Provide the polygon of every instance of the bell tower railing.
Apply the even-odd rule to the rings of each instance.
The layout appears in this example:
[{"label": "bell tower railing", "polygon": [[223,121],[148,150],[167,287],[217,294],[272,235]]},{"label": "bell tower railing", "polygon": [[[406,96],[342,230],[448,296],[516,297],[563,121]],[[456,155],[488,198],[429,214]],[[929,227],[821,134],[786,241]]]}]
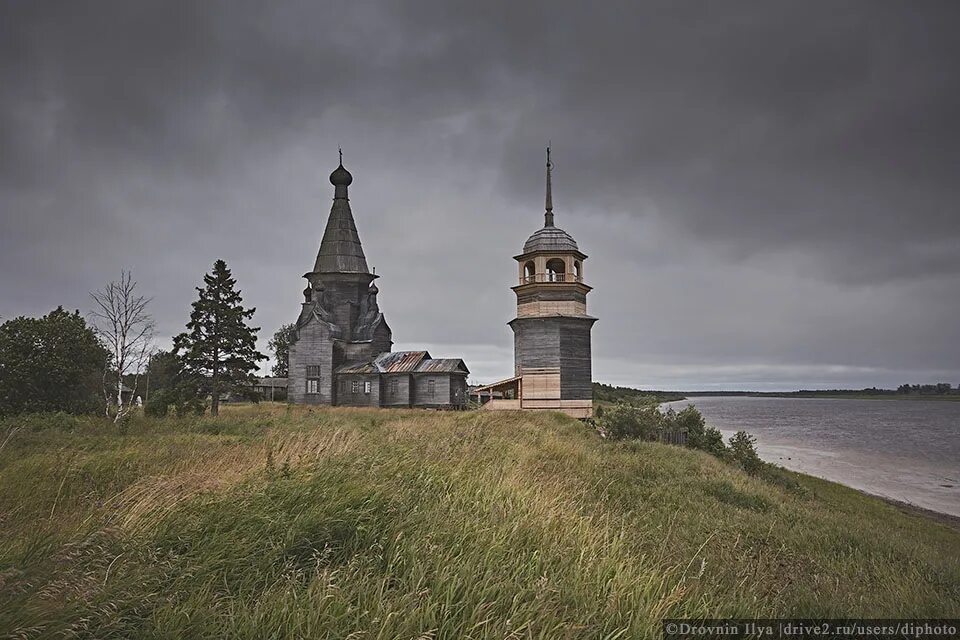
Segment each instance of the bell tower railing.
[{"label": "bell tower railing", "polygon": [[583,282],[582,276],[572,273],[567,273],[547,272],[528,275],[520,276],[520,284],[541,283],[579,283]]}]

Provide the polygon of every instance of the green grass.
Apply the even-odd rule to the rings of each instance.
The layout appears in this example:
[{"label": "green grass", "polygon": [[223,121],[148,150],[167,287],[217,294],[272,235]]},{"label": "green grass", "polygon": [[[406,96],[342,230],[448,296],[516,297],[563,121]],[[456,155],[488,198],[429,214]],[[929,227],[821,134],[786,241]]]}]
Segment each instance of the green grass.
[{"label": "green grass", "polygon": [[15,428],[0,455],[0,637],[165,638],[659,638],[662,616],[742,616],[957,617],[960,613],[960,533],[841,486],[792,473],[802,490],[786,489],[749,477],[703,453],[652,443],[605,443],[580,423],[556,414],[478,412],[452,413],[230,406],[220,418],[137,419],[123,436],[98,418],[32,417],[0,421],[0,442]]}]

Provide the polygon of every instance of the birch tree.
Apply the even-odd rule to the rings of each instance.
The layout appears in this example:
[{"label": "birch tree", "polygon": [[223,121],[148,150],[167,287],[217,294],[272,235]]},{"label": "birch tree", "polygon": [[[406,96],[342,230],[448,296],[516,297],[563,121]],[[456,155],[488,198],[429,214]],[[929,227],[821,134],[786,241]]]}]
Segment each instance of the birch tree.
[{"label": "birch tree", "polygon": [[[93,327],[111,355],[103,375],[103,389],[106,402],[106,415],[113,418],[116,424],[134,410],[140,376],[149,358],[154,334],[154,320],[147,310],[151,299],[138,294],[137,285],[129,271],[121,271],[120,279],[110,283],[100,290],[90,294],[96,304],[91,314]],[[124,379],[132,380],[132,388],[128,401],[124,401]]]}]

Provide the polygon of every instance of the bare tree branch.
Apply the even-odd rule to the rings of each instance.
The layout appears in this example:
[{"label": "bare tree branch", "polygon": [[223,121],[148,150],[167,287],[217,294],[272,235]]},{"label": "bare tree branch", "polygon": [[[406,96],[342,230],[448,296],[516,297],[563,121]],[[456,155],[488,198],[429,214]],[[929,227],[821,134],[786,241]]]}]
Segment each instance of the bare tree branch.
[{"label": "bare tree branch", "polygon": [[[147,308],[152,299],[138,295],[136,282],[129,271],[122,271],[119,281],[111,282],[102,289],[90,294],[96,305],[90,314],[93,326],[111,354],[109,365],[104,372],[103,382],[107,416],[113,415],[114,422],[118,422],[131,412],[135,406],[140,375],[146,365],[151,350],[155,324]],[[125,404],[123,396],[123,379],[133,375],[133,385],[129,400]]]}]

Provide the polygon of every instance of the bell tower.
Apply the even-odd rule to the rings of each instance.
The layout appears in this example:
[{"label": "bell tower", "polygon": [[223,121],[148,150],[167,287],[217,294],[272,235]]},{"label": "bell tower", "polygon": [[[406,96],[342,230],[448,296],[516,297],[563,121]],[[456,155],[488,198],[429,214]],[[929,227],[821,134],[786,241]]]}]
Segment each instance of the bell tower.
[{"label": "bell tower", "polygon": [[512,287],[517,297],[517,315],[509,324],[514,332],[515,358],[515,375],[519,380],[520,408],[560,410],[575,417],[591,417],[593,410],[591,330],[597,319],[587,314],[587,295],[592,289],[585,283],[584,264],[587,256],[581,252],[572,236],[555,226],[552,199],[552,166],[549,146],[547,152],[544,226],[529,237],[524,245],[522,253],[514,257],[518,264],[518,284]]}]

